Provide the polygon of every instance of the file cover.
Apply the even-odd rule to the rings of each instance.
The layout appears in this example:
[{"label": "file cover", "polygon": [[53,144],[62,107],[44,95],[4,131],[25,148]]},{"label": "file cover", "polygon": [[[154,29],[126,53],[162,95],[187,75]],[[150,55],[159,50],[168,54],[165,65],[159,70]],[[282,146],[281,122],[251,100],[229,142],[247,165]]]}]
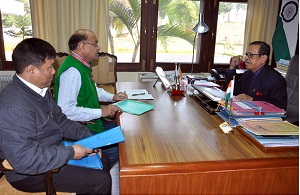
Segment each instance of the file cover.
[{"label": "file cover", "polygon": [[[281,109],[270,103],[263,101],[241,101],[233,100],[231,106],[231,112],[230,114],[233,116],[278,116],[285,117],[285,110]],[[228,113],[229,113],[229,109],[230,108],[221,107]]]},{"label": "file cover", "polygon": [[[76,144],[78,144],[86,148],[95,149],[124,141],[125,139],[120,127],[120,126],[113,128],[105,131],[86,138],[74,142],[64,141],[63,140],[63,144],[66,146],[70,146]],[[96,155],[83,157],[82,159],[73,159],[69,160],[67,164],[72,165],[90,168],[98,169],[102,169],[103,167],[101,160],[101,159],[97,153]]]},{"label": "file cover", "polygon": [[123,110],[123,111],[131,114],[140,115],[144,113],[149,111],[155,107],[154,105],[132,100],[126,100],[115,103],[115,105],[116,105]]}]

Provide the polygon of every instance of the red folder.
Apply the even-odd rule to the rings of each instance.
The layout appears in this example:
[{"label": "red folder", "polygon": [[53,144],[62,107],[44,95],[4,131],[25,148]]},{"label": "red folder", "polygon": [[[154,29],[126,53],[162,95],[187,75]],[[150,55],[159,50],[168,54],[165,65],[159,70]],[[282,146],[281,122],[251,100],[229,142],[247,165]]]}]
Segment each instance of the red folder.
[{"label": "red folder", "polygon": [[233,100],[231,106],[231,115],[236,116],[253,116],[266,115],[271,116],[269,115],[280,116],[278,115],[284,116],[286,112],[283,109],[279,108],[272,104],[264,101],[241,101]]}]

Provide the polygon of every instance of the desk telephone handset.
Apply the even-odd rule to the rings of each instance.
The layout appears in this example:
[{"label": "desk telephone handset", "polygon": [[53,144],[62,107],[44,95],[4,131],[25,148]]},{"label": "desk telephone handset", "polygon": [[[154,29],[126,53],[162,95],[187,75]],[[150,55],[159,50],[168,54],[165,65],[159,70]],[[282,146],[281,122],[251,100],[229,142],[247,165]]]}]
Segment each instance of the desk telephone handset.
[{"label": "desk telephone handset", "polygon": [[211,76],[216,78],[217,80],[224,79],[225,79],[225,75],[226,69],[224,68],[218,68],[216,69],[212,69],[210,70]]}]

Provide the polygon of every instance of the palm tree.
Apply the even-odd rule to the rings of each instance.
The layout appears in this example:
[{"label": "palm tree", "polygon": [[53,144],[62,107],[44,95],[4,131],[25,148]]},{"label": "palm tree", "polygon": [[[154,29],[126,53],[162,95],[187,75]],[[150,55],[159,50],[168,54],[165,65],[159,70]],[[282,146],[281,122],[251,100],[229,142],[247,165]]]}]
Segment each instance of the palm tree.
[{"label": "palm tree", "polygon": [[[185,40],[192,44],[193,44],[194,33],[189,25],[191,25],[191,21],[197,21],[197,15],[194,2],[189,2],[178,0],[159,0],[159,6],[160,18],[166,18],[164,17],[172,18],[168,24],[158,26],[157,31],[158,40],[166,45],[169,37],[177,37]],[[110,22],[109,27],[114,27],[117,31],[122,32],[125,28],[129,32],[134,44],[134,52],[132,58],[132,62],[136,62],[135,61],[140,44],[140,31],[139,26],[141,14],[141,0],[130,0],[121,2],[117,0],[112,0],[109,4],[109,10]],[[112,38],[110,28],[108,34],[112,53],[114,53],[114,47],[113,38]],[[190,7],[194,5],[194,8]],[[179,10],[182,12],[180,14]]]}]

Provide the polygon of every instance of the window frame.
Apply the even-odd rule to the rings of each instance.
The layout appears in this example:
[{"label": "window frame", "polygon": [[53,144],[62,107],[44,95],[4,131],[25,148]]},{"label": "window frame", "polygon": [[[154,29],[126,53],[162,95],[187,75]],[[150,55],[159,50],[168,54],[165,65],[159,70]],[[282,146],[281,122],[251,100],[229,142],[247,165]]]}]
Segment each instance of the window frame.
[{"label": "window frame", "polygon": [[[141,40],[140,49],[140,61],[137,63],[126,63],[118,62],[117,67],[117,72],[154,72],[156,66],[161,66],[165,70],[171,70],[175,68],[175,63],[160,62],[156,62],[156,49],[157,27],[157,17],[159,0],[142,0],[141,7],[142,5],[141,27],[140,31],[141,35],[140,42]],[[247,3],[247,0],[220,0],[206,1],[204,0],[200,6],[204,7],[203,11],[204,15],[204,21],[210,28],[208,32],[203,34],[197,34],[198,38],[195,47],[200,48],[195,50],[195,55],[196,59],[193,64],[193,73],[202,72],[208,72],[211,68],[225,67],[229,66],[229,62],[224,62],[224,64],[214,64],[214,55],[215,47],[218,16],[218,8],[220,2]],[[13,69],[11,61],[6,61],[5,56],[1,11],[0,12],[0,39],[1,57],[0,68],[3,70],[9,70]],[[182,71],[188,73],[192,70],[192,63],[184,63],[181,67]],[[142,36],[145,30],[146,28],[146,36]],[[149,47],[148,51],[144,49]],[[153,36],[149,35],[153,32]]]}]

